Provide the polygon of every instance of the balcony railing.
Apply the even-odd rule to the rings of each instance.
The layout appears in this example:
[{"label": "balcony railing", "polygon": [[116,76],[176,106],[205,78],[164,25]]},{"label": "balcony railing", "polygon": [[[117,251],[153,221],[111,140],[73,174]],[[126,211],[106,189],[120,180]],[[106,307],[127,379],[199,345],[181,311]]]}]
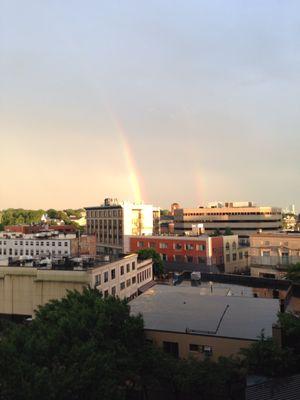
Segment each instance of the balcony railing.
[{"label": "balcony railing", "polygon": [[284,257],[276,256],[250,256],[250,265],[255,266],[272,266],[276,267],[277,266],[281,268],[286,268],[297,263],[300,263],[300,257],[298,256],[282,256]]}]

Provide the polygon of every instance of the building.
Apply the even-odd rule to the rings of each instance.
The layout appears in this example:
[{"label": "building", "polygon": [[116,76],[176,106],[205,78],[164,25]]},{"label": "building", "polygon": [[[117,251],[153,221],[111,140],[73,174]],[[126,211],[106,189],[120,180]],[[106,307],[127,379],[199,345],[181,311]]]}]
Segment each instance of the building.
[{"label": "building", "polygon": [[250,246],[240,245],[239,243],[239,239],[238,235],[227,235],[223,237],[223,241],[224,273],[239,273],[244,271],[249,270],[250,264]]},{"label": "building", "polygon": [[240,296],[200,295],[201,287],[187,287],[160,285],[156,285],[130,302],[132,315],[142,314],[144,321],[144,327],[147,338],[176,357],[185,358],[192,356],[200,360],[207,358],[216,360],[221,356],[229,357],[238,353],[242,348],[246,348],[259,339],[262,329],[266,336],[273,337],[280,345],[281,339],[281,334],[279,329],[276,325],[279,308],[279,299],[268,299]]},{"label": "building", "polygon": [[151,205],[141,204],[137,204],[126,202],[119,202],[115,199],[104,199],[104,205],[92,207],[86,207],[87,217],[87,234],[96,234],[97,240],[97,253],[100,254],[104,253],[109,254],[127,253],[129,249],[124,248],[124,235],[150,235],[154,233],[159,233],[160,209]]},{"label": "building", "polygon": [[174,214],[175,210],[180,209],[180,207],[179,203],[175,203],[177,202],[171,204],[171,215],[174,216]]},{"label": "building", "polygon": [[96,255],[96,237],[92,235],[84,235],[78,236],[74,234],[61,234],[55,231],[48,231],[34,234],[27,234],[7,232],[0,232],[0,259],[30,257],[38,258],[43,257],[70,257],[86,255],[93,257]]},{"label": "building", "polygon": [[192,230],[192,225],[200,223],[204,224],[205,232],[212,233],[219,229],[222,233],[228,228],[235,234],[239,235],[241,241],[248,242],[249,236],[259,230],[266,231],[277,231],[281,229],[282,218],[281,209],[273,207],[263,207],[255,206],[250,202],[238,202],[234,203],[212,203],[209,207],[187,208],[177,209],[174,213],[174,228],[175,234],[182,234]]},{"label": "building", "polygon": [[162,260],[168,262],[190,263],[195,264],[223,266],[223,240],[222,236],[216,237],[209,237],[208,235],[192,236],[145,236],[141,235],[139,236],[130,236],[125,238],[125,242],[129,242],[128,246],[131,252],[137,252],[142,249],[152,248],[161,255]]},{"label": "building", "polygon": [[151,284],[152,280],[152,260],[138,261],[137,255],[133,254],[113,261],[95,262],[86,266],[83,264],[75,264],[74,268],[66,270],[59,265],[53,265],[51,269],[42,269],[29,266],[15,267],[17,266],[0,266],[0,314],[15,316],[33,316],[38,306],[46,304],[50,300],[63,298],[66,294],[68,290],[75,290],[82,291],[84,287],[88,286],[97,288],[104,296],[111,295],[131,299],[139,294],[143,287]]},{"label": "building", "polygon": [[300,262],[300,233],[286,232],[259,232],[250,236],[250,251],[251,275],[260,277],[281,278],[285,275],[288,266],[295,264]]},{"label": "building", "polygon": [[8,225],[4,227],[4,232],[19,233],[28,234],[39,233],[51,230],[52,231],[57,231],[63,233],[76,233],[76,228],[72,225],[67,224],[57,225],[37,224],[29,225],[24,224],[20,225]]}]

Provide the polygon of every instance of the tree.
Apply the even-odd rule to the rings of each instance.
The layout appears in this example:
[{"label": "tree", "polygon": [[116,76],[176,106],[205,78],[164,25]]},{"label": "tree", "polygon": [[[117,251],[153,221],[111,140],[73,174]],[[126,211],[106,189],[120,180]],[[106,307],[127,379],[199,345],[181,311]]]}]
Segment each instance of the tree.
[{"label": "tree", "polygon": [[288,267],[286,277],[289,281],[290,280],[295,283],[300,283],[300,263],[297,263],[293,265]]},{"label": "tree", "polygon": [[272,377],[283,376],[293,372],[295,364],[295,360],[292,353],[289,349],[281,348],[276,344],[272,338],[266,338],[262,331],[259,341],[254,342],[249,348],[243,348],[240,352],[243,358],[241,361],[241,365],[247,370],[248,374],[254,374]]},{"label": "tree", "polygon": [[224,232],[224,236],[234,235],[233,234],[233,233],[230,227],[226,227]]},{"label": "tree", "polygon": [[149,248],[145,249],[143,249],[138,251],[138,258],[141,260],[152,258],[153,262],[153,274],[156,276],[160,276],[163,272],[163,263],[159,253],[156,252],[155,249]]},{"label": "tree", "polygon": [[76,292],[69,292],[65,299],[52,301],[38,310],[36,317],[29,326],[18,325],[2,336],[0,343],[0,390],[2,399],[56,399],[60,400],[95,399],[124,399],[128,389],[129,382],[137,380],[138,371],[134,364],[144,352],[145,342],[142,317],[130,316],[128,303],[112,297],[103,299],[98,291],[90,289],[84,289],[83,294]]},{"label": "tree", "polygon": [[292,313],[287,312],[285,313],[279,313],[279,320],[283,335],[283,345],[288,348],[292,349],[292,350],[296,357],[300,360],[300,318]]}]

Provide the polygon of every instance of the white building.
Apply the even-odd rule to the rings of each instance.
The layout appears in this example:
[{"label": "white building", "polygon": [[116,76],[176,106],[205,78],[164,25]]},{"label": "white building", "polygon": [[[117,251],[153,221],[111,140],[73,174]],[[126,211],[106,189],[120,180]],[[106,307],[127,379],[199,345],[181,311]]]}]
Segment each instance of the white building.
[{"label": "white building", "polygon": [[132,235],[150,235],[159,233],[159,229],[160,209],[151,205],[145,204],[138,204],[127,202],[120,202],[116,199],[104,199],[104,205],[92,207],[86,207],[87,217],[87,234],[96,234],[97,240],[97,253],[116,254],[125,253],[124,242],[124,237]]},{"label": "white building", "polygon": [[95,255],[95,250],[93,246],[95,247],[95,238],[84,235],[79,238],[74,234],[60,234],[54,231],[50,231],[34,234],[26,234],[6,232],[0,232],[0,260],[11,258],[30,257],[38,258],[43,256],[48,257],[76,256],[80,253],[84,242],[85,249],[84,253],[93,256]]}]

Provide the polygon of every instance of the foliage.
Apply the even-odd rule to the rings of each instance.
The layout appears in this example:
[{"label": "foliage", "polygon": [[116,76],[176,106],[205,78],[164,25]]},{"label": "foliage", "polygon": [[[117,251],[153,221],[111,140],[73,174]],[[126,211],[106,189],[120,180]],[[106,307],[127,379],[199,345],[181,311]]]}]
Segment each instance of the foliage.
[{"label": "foliage", "polygon": [[102,299],[98,291],[89,289],[85,289],[82,295],[77,292],[70,292],[65,299],[52,301],[38,311],[36,317],[30,326],[16,326],[0,343],[0,361],[1,391],[2,398],[9,399],[117,399],[122,399],[127,389],[127,383],[135,374],[135,360],[138,356],[137,352],[143,352],[144,339],[142,318],[129,316],[129,307],[126,303],[115,298]]},{"label": "foliage", "polygon": [[65,299],[52,301],[39,309],[34,320],[28,325],[12,325],[9,329],[5,328],[1,333],[0,348],[0,399],[5,400],[45,399],[56,400],[118,400],[138,398],[154,398],[156,393],[173,400],[183,395],[188,399],[217,400],[229,399],[236,390],[236,384],[241,382],[243,374],[236,362],[230,359],[222,359],[218,362],[187,360],[177,360],[146,341],[144,334],[142,316],[131,316],[127,302],[111,297],[103,299],[98,291],[91,289],[85,289],[82,294],[70,291]]},{"label": "foliage", "polygon": [[170,216],[171,214],[170,210],[166,209],[164,209],[160,211],[160,215],[163,216]]},{"label": "foliage", "polygon": [[242,349],[240,353],[243,357],[241,364],[246,369],[249,374],[254,374],[272,377],[283,376],[293,372],[295,365],[295,360],[291,351],[286,348],[281,348],[276,344],[272,338],[266,338],[262,331],[259,341],[254,342],[249,348]]},{"label": "foliage", "polygon": [[39,223],[41,219],[42,215],[46,212],[43,210],[34,210],[14,209],[7,209],[2,211],[2,219],[1,223],[5,226],[7,225],[24,224],[28,224]]},{"label": "foliage", "polygon": [[153,274],[156,276],[160,276],[163,272],[163,263],[159,253],[156,252],[155,249],[149,248],[145,249],[142,249],[138,251],[138,258],[141,260],[152,258],[153,262]]},{"label": "foliage", "polygon": [[288,267],[286,277],[289,281],[290,280],[295,283],[300,283],[300,263],[297,263],[293,265]]},{"label": "foliage", "polygon": [[283,342],[284,346],[292,349],[295,356],[300,360],[300,318],[292,313],[287,312],[285,313],[279,313],[279,321],[282,329],[283,335]]},{"label": "foliage", "polygon": [[233,235],[233,233],[230,227],[226,227],[223,235],[226,236]]},{"label": "foliage", "polygon": [[218,229],[217,229],[211,234],[210,235],[211,237],[220,236],[221,235],[221,231]]}]

